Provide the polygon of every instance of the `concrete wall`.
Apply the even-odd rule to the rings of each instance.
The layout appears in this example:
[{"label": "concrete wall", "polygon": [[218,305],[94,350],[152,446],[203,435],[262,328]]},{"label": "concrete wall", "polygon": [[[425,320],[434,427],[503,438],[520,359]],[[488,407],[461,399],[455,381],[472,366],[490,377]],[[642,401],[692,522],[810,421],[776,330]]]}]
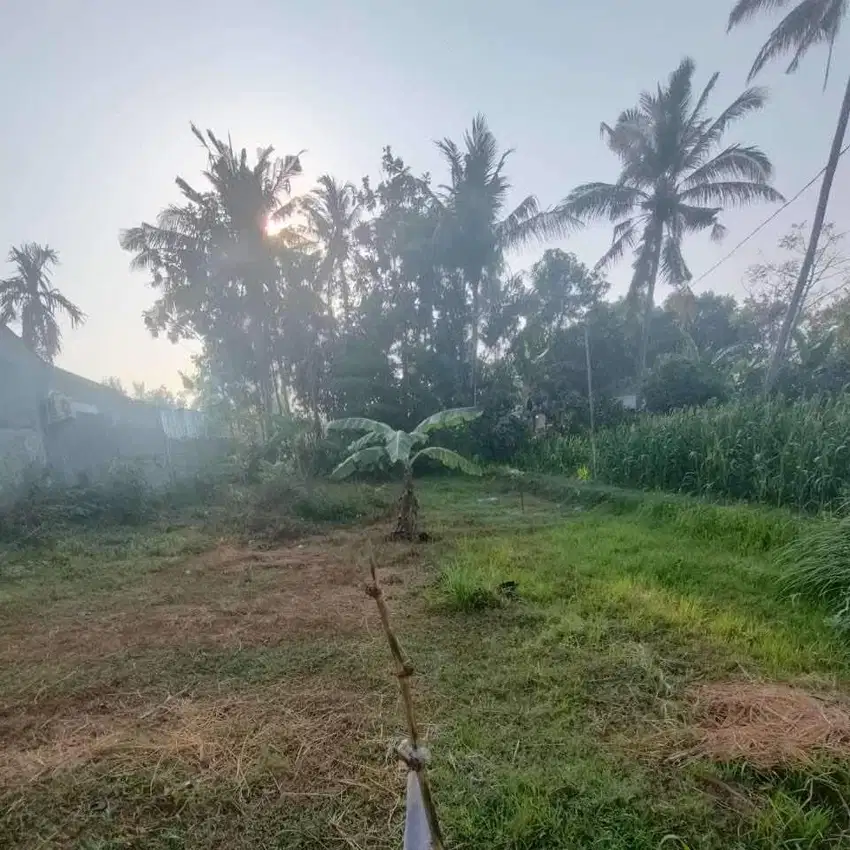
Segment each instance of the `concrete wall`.
[{"label": "concrete wall", "polygon": [[0,327],[0,491],[18,484],[27,474],[45,464],[46,456],[39,419],[39,399],[46,395],[47,377],[47,365],[31,355],[20,340],[6,328]]},{"label": "concrete wall", "polygon": [[40,425],[39,418],[39,402],[46,396],[49,367],[28,351],[20,340],[6,328],[0,326],[0,428],[11,429],[38,429]]},{"label": "concrete wall", "polygon": [[128,398],[119,392],[63,370],[52,369],[48,382],[49,392],[59,393],[75,403],[88,406],[92,410],[76,411],[74,418],[44,425],[45,445],[50,467],[60,477],[70,483],[102,476],[116,463],[132,464],[142,470],[150,483],[156,485],[167,482],[171,474],[168,461],[168,444],[160,421],[159,412],[154,406]]},{"label": "concrete wall", "polygon": [[[156,485],[165,483],[176,475],[190,474],[221,451],[222,442],[214,439],[169,440],[163,427],[159,409],[152,405],[131,399],[108,387],[46,364],[26,349],[18,337],[0,326],[0,488],[14,484],[33,465],[46,467],[56,478],[72,484],[101,477],[118,463],[132,465],[141,469],[150,483]],[[74,412],[71,418],[48,422],[45,414],[47,400],[54,392],[71,401]],[[192,416],[187,416],[171,418],[191,420]]]}]

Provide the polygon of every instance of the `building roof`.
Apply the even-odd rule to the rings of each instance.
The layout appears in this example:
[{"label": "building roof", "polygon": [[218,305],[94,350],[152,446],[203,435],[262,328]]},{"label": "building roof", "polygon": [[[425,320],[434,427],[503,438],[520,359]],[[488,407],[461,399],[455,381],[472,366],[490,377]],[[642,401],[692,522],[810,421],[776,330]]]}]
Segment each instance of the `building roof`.
[{"label": "building roof", "polygon": [[19,336],[7,326],[0,325],[0,359],[7,360],[33,367],[46,367],[47,365],[40,357],[30,350]]}]

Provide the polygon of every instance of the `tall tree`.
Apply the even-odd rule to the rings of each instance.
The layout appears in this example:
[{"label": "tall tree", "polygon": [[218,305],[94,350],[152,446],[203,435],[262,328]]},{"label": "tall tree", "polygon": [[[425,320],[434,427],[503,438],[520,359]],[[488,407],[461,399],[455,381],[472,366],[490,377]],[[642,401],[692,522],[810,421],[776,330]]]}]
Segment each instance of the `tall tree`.
[{"label": "tall tree", "polygon": [[679,287],[693,277],[681,253],[685,235],[708,230],[715,241],[726,233],[719,216],[726,206],[783,199],[770,185],[773,165],[759,147],[732,144],[721,148],[722,139],[731,123],[763,107],[767,96],[762,89],[747,89],[715,119],[706,114],[708,102],[719,76],[716,72],[695,100],[691,89],[696,64],[687,57],[670,76],[666,85],[641,95],[638,106],[622,113],[613,127],[603,123],[600,129],[609,147],[622,163],[617,183],[594,182],[578,186],[562,203],[562,209],[582,220],[604,218],[614,223],[613,242],[597,266],[598,270],[622,257],[626,250],[635,249],[634,272],[629,293],[632,304],[640,306],[641,333],[637,369],[642,377],[646,370],[650,323],[653,312],[655,289],[659,273],[666,283]]},{"label": "tall tree", "polygon": [[350,183],[340,183],[328,174],[318,177],[318,187],[303,199],[303,208],[307,214],[310,230],[321,242],[324,254],[319,267],[319,285],[325,289],[329,313],[333,316],[333,303],[336,296],[341,298],[344,324],[348,323],[351,305],[351,296],[346,266],[352,251],[353,233],[360,220],[362,212],[356,188]]},{"label": "tall tree", "polygon": [[[792,58],[787,70],[788,74],[796,71],[804,55],[815,45],[826,44],[829,51],[825,74],[824,87],[828,79],[834,45],[850,6],[849,0],[799,0],[774,29],[757,55],[749,75],[751,81],[769,61],[781,55],[791,53]],[[800,267],[796,285],[788,305],[766,376],[765,388],[768,392],[773,386],[786,353],[805,295],[816,259],[818,246],[825,220],[829,198],[850,117],[850,77],[848,77],[835,131],[824,173],[806,253]],[[762,12],[788,7],[793,0],[738,0],[730,13],[728,30]]]},{"label": "tall tree", "polygon": [[[804,224],[794,224],[778,243],[783,259],[753,265],[747,271],[747,297],[744,308],[760,329],[761,357],[767,366],[772,362],[789,307],[797,292],[800,270],[808,252],[808,242]],[[844,234],[837,232],[833,223],[826,223],[823,228],[813,262],[804,287],[800,293],[791,325],[792,334],[811,317],[850,287],[850,260],[844,247]]]},{"label": "tall tree", "polygon": [[58,252],[48,246],[35,243],[26,243],[10,250],[7,260],[15,266],[15,273],[10,277],[0,281],[0,326],[16,321],[20,321],[23,342],[34,352],[51,364],[61,350],[62,336],[57,317],[63,313],[69,320],[73,329],[84,323],[86,317],[82,310],[52,285],[52,270],[59,262]]},{"label": "tall tree", "polygon": [[156,225],[145,223],[121,232],[121,246],[135,255],[130,267],[151,273],[151,285],[162,293],[145,320],[154,335],[165,330],[172,339],[199,338],[219,368],[236,376],[250,376],[256,388],[261,409],[269,411],[277,382],[274,352],[274,328],[272,322],[281,284],[279,254],[299,241],[293,230],[279,228],[294,212],[296,203],[288,199],[292,179],[301,173],[299,154],[276,158],[272,146],[258,150],[255,164],[249,164],[245,148],[239,151],[209,130],[205,134],[192,124],[192,131],[205,147],[208,162],[205,191],[197,190],[181,177],[175,178],[185,203],[168,206],[159,213]]},{"label": "tall tree", "polygon": [[503,170],[512,150],[499,152],[498,144],[483,115],[479,114],[473,120],[471,128],[463,137],[463,149],[448,137],[436,143],[449,168],[450,183],[441,187],[439,198],[442,212],[437,239],[446,252],[446,264],[460,270],[471,295],[470,373],[472,403],[476,402],[478,374],[477,364],[481,315],[481,289],[485,274],[496,274],[500,269],[504,252],[525,245],[531,240],[563,235],[575,225],[575,220],[567,210],[542,211],[536,196],[528,195],[512,210],[505,214],[511,185]]}]

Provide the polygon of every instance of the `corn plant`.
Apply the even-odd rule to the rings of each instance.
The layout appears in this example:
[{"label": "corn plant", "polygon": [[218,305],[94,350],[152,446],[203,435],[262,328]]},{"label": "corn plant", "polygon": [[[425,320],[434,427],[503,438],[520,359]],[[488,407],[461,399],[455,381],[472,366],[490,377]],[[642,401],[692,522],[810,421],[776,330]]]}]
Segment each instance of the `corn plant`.
[{"label": "corn plant", "polygon": [[[640,417],[628,424],[601,432],[597,436],[597,479],[603,482],[633,488],[679,492],[758,502],[813,512],[841,507],[850,492],[850,396],[840,395],[832,397],[819,397],[791,403],[780,398],[744,400],[724,405]],[[589,448],[584,437],[551,438],[528,454],[528,468],[574,475],[580,458],[588,456]]]}]

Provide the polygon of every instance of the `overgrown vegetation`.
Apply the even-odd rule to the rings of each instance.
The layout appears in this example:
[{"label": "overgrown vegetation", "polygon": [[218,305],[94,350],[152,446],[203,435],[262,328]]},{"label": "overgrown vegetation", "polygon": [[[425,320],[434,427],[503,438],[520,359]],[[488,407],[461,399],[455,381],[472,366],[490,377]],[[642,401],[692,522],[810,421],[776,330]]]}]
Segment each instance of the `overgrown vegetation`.
[{"label": "overgrown vegetation", "polygon": [[840,630],[850,633],[850,519],[824,518],[809,527],[786,547],[779,560],[784,569],[783,586],[790,597],[799,595],[825,603],[833,613],[832,622]]},{"label": "overgrown vegetation", "polygon": [[[596,438],[596,476],[599,481],[626,487],[697,494],[814,511],[840,508],[846,500],[850,483],[850,396],[818,397],[792,403],[779,398],[746,400],[695,410],[678,411],[667,415],[641,416],[629,424],[601,431]],[[544,439],[526,455],[527,466],[542,471],[574,475],[578,466],[592,463],[589,439],[573,437]]]},{"label": "overgrown vegetation", "polygon": [[[185,392],[233,437],[234,454],[192,478],[154,489],[140,470],[124,464],[73,487],[36,476],[0,502],[0,845],[24,848],[387,848],[399,845],[402,789],[392,756],[397,714],[363,588],[366,562],[379,564],[368,592],[389,595],[426,682],[421,704],[434,745],[433,781],[450,847],[756,850],[850,846],[850,660],[850,519],[845,518],[850,478],[850,266],[825,210],[850,114],[849,82],[808,239],[799,224],[779,243],[784,259],[751,268],[746,301],[691,291],[684,237],[701,232],[720,239],[728,207],[781,200],[767,153],[727,138],[732,124],[765,106],[766,92],[750,88],[712,115],[717,74],[696,90],[694,61],[686,59],[601,132],[621,167],[616,183],[583,183],[546,210],[532,194],[513,204],[507,162],[483,115],[476,116],[461,141],[437,142],[445,173],[441,185],[384,148],[378,179],[354,185],[323,174],[312,191],[292,196],[302,158],[260,148],[254,162],[229,139],[191,127],[206,156],[201,190],[178,178],[182,201],[121,233],[121,244],[158,294],[144,321],[151,332],[202,345]],[[59,313],[78,326],[86,316],[50,282],[57,252],[29,242],[9,254],[14,274],[0,283],[0,325],[19,325],[23,344],[50,362],[60,351]],[[794,5],[758,54],[753,74],[776,55],[793,49],[792,71],[811,45],[834,42],[849,7],[847,2],[738,0],[730,27],[769,7]],[[612,246],[592,268],[560,249],[547,249],[527,273],[510,273],[507,253],[532,242],[561,237],[596,217],[613,224]],[[413,484],[415,463],[478,474],[471,458],[514,466],[475,483],[448,476]],[[627,297],[609,303],[604,270],[630,252],[634,271]],[[369,524],[389,511],[393,468],[405,474],[394,534]],[[431,547],[412,547],[421,503],[437,531]],[[474,420],[471,427],[422,449],[433,430]],[[139,388],[139,398],[177,401],[169,392]],[[675,291],[656,307],[659,279]],[[397,658],[405,696],[411,669]],[[336,435],[365,430],[351,445]]]},{"label": "overgrown vegetation", "polygon": [[23,546],[52,542],[66,535],[73,535],[85,529],[138,527],[147,524],[166,526],[201,523],[209,528],[240,536],[281,540],[308,533],[324,524],[374,520],[387,512],[392,496],[382,485],[343,486],[294,474],[292,464],[280,459],[276,462],[258,461],[253,447],[242,455],[226,458],[194,475],[157,488],[148,484],[142,469],[128,465],[117,465],[88,484],[69,486],[38,477],[6,494],[0,504],[0,542]]}]

